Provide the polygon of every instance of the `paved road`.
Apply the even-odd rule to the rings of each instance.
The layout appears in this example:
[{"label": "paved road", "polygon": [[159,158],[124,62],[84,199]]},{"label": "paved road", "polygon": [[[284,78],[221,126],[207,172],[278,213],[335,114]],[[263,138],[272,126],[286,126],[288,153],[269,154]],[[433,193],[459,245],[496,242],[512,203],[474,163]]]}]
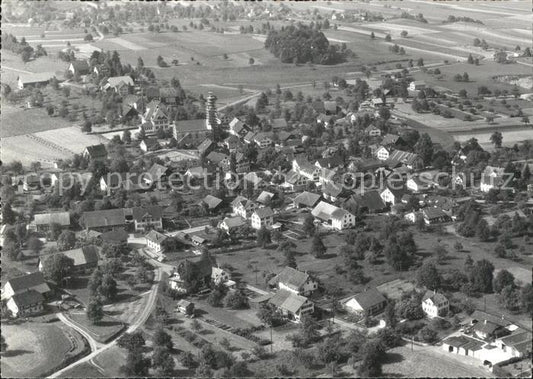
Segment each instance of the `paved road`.
[{"label": "paved road", "polygon": [[60,321],[64,322],[63,323],[79,332],[82,336],[86,338],[89,343],[92,352],[98,350],[101,346],[102,348],[102,344],[98,342],[88,333],[83,329],[66,317],[63,313],[58,313],[56,314]]},{"label": "paved road", "polygon": [[[80,364],[88,362],[94,364],[93,359],[99,354],[116,345],[116,339],[104,345],[98,343],[76,325],[58,315],[61,320],[81,333],[88,339],[92,352],[88,355],[49,376],[51,378],[61,377],[64,373]],[[131,324],[129,328],[125,331],[128,333],[132,333],[146,322],[155,304],[160,278],[161,280],[161,269],[156,268],[156,271],[154,280],[155,282],[150,291],[148,301],[146,305],[142,310],[135,322]]]}]

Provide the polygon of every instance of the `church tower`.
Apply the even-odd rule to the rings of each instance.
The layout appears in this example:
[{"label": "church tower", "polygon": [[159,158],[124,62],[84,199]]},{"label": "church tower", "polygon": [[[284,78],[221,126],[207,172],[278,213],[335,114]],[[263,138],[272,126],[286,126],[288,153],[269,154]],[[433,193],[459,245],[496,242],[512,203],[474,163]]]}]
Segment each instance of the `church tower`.
[{"label": "church tower", "polygon": [[206,102],[206,128],[212,130],[218,127],[220,123],[220,121],[217,114],[216,103],[217,98],[216,97],[212,92],[209,92]]}]

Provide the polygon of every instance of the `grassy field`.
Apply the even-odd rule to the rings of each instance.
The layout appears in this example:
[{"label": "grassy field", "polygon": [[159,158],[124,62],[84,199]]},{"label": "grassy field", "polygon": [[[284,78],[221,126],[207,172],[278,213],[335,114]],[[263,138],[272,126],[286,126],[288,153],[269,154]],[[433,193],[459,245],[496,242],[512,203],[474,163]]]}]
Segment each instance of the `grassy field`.
[{"label": "grassy field", "polygon": [[410,344],[394,348],[387,352],[387,360],[383,367],[383,373],[385,377],[444,377],[448,378],[463,377],[493,377],[492,373],[485,369],[479,366],[479,361],[474,359],[444,352],[440,346],[422,347],[414,345],[412,352]]},{"label": "grassy field", "polygon": [[8,346],[7,352],[2,354],[1,365],[2,377],[37,377],[61,364],[68,354],[79,352],[83,347],[83,341],[77,333],[72,331],[67,331],[67,328],[60,323],[52,324],[30,323],[15,325],[2,324],[2,334],[6,339]]},{"label": "grassy field", "polygon": [[103,319],[96,325],[92,324],[87,318],[85,312],[71,312],[68,316],[72,321],[79,325],[93,337],[96,341],[104,343],[119,332],[125,325],[112,317],[105,315]]}]

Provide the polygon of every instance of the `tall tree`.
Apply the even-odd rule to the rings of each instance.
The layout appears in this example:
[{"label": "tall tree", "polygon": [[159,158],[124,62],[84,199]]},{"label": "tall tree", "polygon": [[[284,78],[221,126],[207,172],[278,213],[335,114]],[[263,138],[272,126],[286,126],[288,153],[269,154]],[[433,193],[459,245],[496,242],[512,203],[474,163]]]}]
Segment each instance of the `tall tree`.
[{"label": "tall tree", "polygon": [[98,297],[91,297],[87,306],[86,313],[88,319],[94,324],[98,324],[98,322],[102,320],[104,316],[103,306],[102,303]]}]

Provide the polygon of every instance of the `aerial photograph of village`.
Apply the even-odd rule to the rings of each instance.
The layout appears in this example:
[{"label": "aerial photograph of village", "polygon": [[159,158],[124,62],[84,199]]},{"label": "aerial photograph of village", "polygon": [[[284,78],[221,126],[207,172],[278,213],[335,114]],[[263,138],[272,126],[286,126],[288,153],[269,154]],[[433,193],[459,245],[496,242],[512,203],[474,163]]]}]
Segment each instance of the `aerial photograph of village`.
[{"label": "aerial photograph of village", "polygon": [[249,1],[3,0],[1,8],[0,126],[1,378],[122,378],[141,377],[232,378],[327,377],[383,378],[532,377],[533,253],[533,18],[531,0],[474,1],[390,0],[316,1]]}]

